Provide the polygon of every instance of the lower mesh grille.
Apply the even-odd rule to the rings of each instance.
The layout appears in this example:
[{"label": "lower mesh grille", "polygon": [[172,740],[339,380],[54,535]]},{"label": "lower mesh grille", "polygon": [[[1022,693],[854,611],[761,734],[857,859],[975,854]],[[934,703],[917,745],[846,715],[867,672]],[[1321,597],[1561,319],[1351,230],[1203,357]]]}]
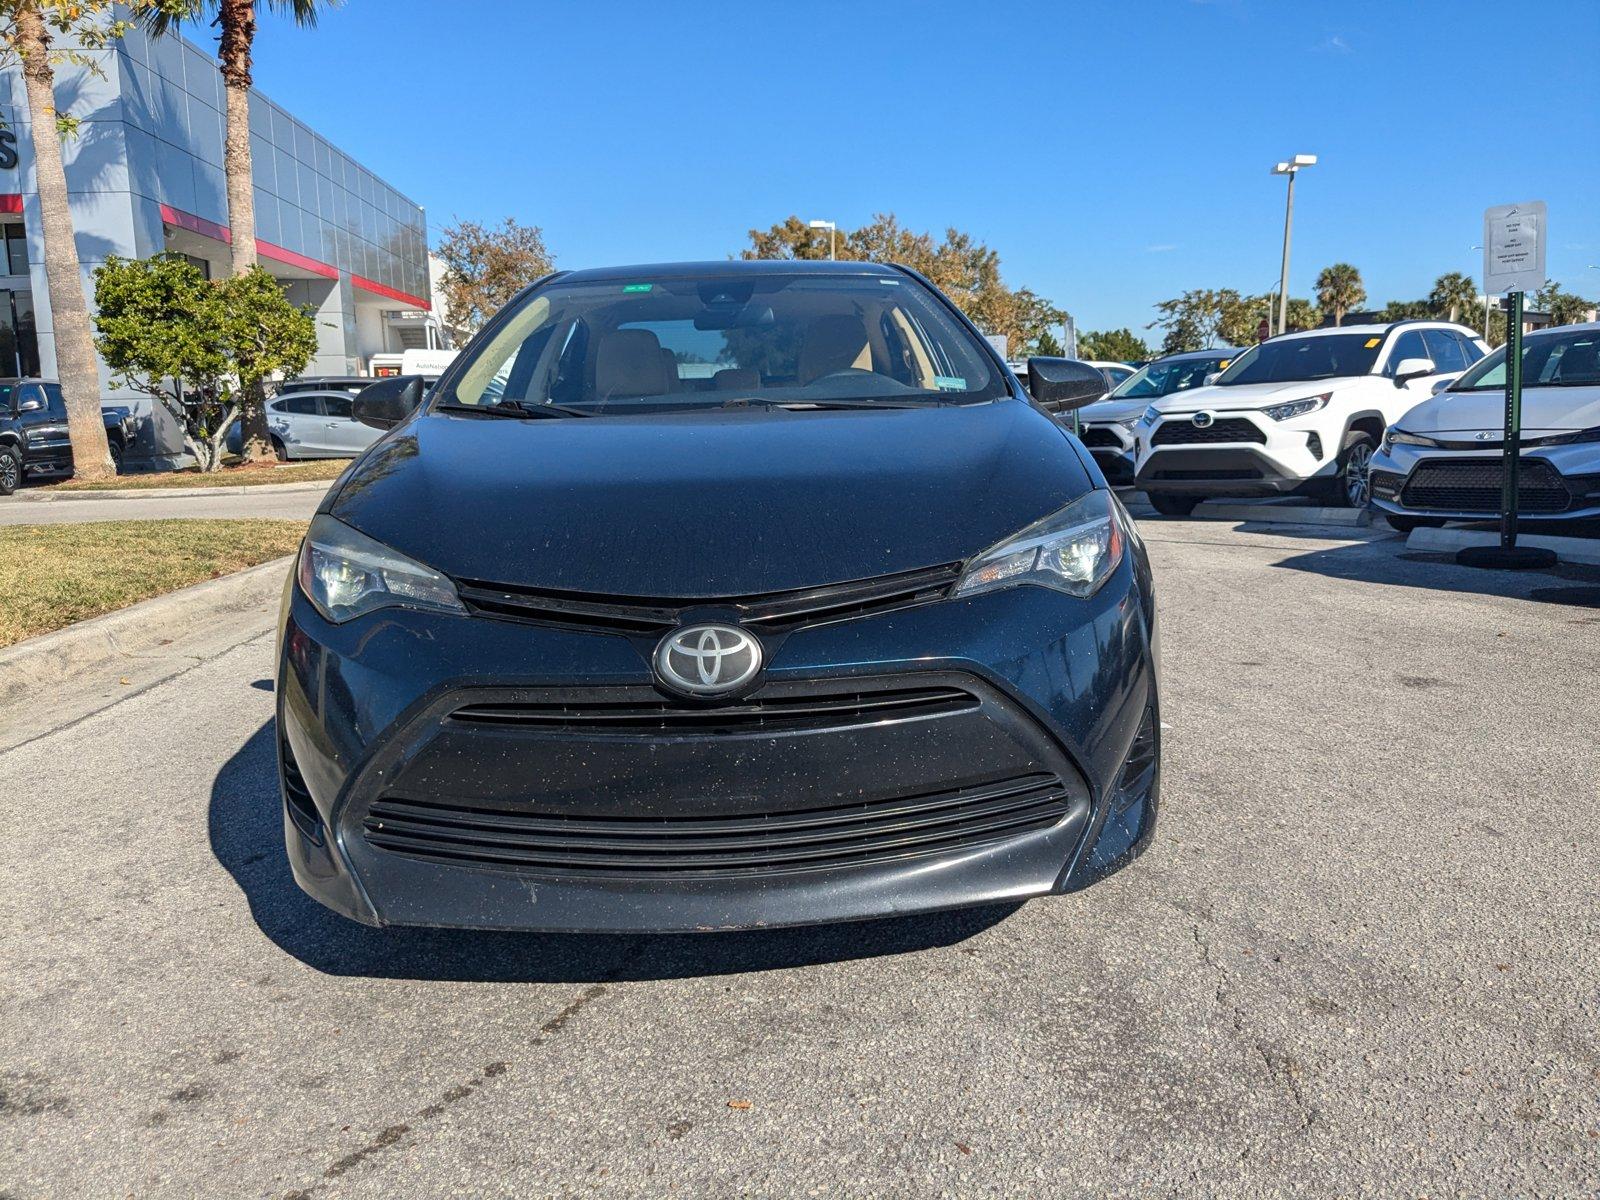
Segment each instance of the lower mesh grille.
[{"label": "lower mesh grille", "polygon": [[794,872],[874,863],[983,846],[1052,827],[1067,815],[1071,800],[1061,780],[1050,774],[1031,774],[943,792],[863,804],[740,816],[664,818],[600,818],[461,806],[389,796],[374,802],[363,823],[366,842],[381,850],[452,863],[584,875],[666,876]]},{"label": "lower mesh grille", "polygon": [[1087,429],[1082,433],[1081,440],[1086,447],[1112,448],[1121,449],[1122,443],[1110,429],[1101,427]]},{"label": "lower mesh grille", "polygon": [[[1491,513],[1501,510],[1504,462],[1498,459],[1476,459],[1471,461],[1425,461],[1416,467],[1402,493],[1402,501],[1408,508]],[[1542,458],[1522,461],[1518,474],[1518,503],[1520,511],[1530,513],[1560,513],[1571,505],[1571,495],[1560,474]]]},{"label": "lower mesh grille", "polygon": [[295,824],[307,837],[320,844],[322,840],[323,822],[286,740],[280,743],[280,750],[284,796],[288,811]]}]

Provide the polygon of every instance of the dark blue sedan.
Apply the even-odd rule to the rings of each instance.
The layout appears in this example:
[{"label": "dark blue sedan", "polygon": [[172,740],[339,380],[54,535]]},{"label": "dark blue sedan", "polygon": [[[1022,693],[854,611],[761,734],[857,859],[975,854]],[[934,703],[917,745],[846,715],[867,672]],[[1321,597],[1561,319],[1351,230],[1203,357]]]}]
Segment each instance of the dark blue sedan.
[{"label": "dark blue sedan", "polygon": [[897,267],[851,263],[729,262],[558,273],[529,287],[480,332],[426,398],[417,378],[380,380],[356,399],[356,418],[388,431],[330,493],[310,527],[283,610],[278,669],[278,743],[289,858],[302,888],[362,923],[587,931],[709,930],[836,921],[1016,900],[1081,888],[1130,861],[1150,840],[1158,802],[1160,727],[1156,617],[1147,557],[1134,525],[1079,442],[1040,408],[1087,403],[1105,390],[1099,373],[1062,359],[1032,359],[1029,397],[967,319],[919,274]]}]

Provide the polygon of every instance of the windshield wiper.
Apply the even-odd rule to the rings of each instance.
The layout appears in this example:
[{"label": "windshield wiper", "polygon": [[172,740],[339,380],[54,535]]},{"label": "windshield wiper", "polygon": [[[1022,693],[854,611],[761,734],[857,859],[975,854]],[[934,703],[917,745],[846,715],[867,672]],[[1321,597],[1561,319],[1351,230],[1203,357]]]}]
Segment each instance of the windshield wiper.
[{"label": "windshield wiper", "polygon": [[757,404],[789,410],[882,409],[907,409],[940,405],[948,402],[938,400],[909,403],[863,399],[819,399],[793,398],[783,399],[755,396],[730,398],[723,403],[722,408],[737,407],[746,404]]},{"label": "windshield wiper", "polygon": [[597,414],[591,411],[554,404],[530,404],[522,401],[503,400],[490,404],[465,404],[455,403],[438,405],[439,410],[457,412],[468,412],[497,417],[524,418],[569,417],[591,417]]}]

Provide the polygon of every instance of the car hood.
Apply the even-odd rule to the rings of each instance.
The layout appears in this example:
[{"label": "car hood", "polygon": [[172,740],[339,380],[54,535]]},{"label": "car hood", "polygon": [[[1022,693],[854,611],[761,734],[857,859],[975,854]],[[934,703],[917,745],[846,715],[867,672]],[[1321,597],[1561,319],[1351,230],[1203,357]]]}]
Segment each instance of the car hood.
[{"label": "car hood", "polygon": [[1257,409],[1275,403],[1320,395],[1350,382],[1348,378],[1320,380],[1223,386],[1212,385],[1175,392],[1148,402],[1164,413],[1173,412],[1187,413],[1202,410],[1230,410]]},{"label": "car hood", "polygon": [[989,404],[887,410],[788,411],[768,408],[633,416],[521,420],[425,413],[388,435],[357,463],[323,510],[423,563],[457,578],[621,596],[674,598],[733,596],[843,582],[964,560],[1089,491],[1093,483],[1063,431],[1031,405],[1012,399]]},{"label": "car hood", "polygon": [[[1085,406],[1078,410],[1082,423],[1104,423],[1130,419],[1140,416],[1152,401],[1148,397],[1134,399],[1102,399]],[[1070,425],[1070,413],[1065,413],[1061,415]]]},{"label": "car hood", "polygon": [[[1421,434],[1492,431],[1503,435],[1505,400],[1504,391],[1440,392],[1411,409],[1394,424],[1401,429]],[[1600,426],[1600,387],[1525,387],[1522,396],[1522,427],[1525,435],[1545,432],[1572,431]]]}]

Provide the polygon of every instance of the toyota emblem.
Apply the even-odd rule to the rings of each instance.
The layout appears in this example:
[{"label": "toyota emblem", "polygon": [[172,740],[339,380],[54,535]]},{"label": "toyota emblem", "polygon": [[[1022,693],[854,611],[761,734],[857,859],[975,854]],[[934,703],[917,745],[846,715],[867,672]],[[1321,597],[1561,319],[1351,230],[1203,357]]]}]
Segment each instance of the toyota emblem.
[{"label": "toyota emblem", "polygon": [[660,641],[654,655],[655,672],[662,685],[683,694],[700,697],[727,695],[745,686],[759,673],[763,664],[763,652],[760,642],[740,628],[724,625],[694,625],[673,631]]},{"label": "toyota emblem", "polygon": [[1215,419],[1213,414],[1207,410],[1194,413],[1191,419],[1193,424],[1197,428],[1206,428],[1212,425]]},{"label": "toyota emblem", "polygon": [[1480,431],[1475,436],[1475,440],[1482,442],[1494,440],[1498,435],[1492,431]]}]

